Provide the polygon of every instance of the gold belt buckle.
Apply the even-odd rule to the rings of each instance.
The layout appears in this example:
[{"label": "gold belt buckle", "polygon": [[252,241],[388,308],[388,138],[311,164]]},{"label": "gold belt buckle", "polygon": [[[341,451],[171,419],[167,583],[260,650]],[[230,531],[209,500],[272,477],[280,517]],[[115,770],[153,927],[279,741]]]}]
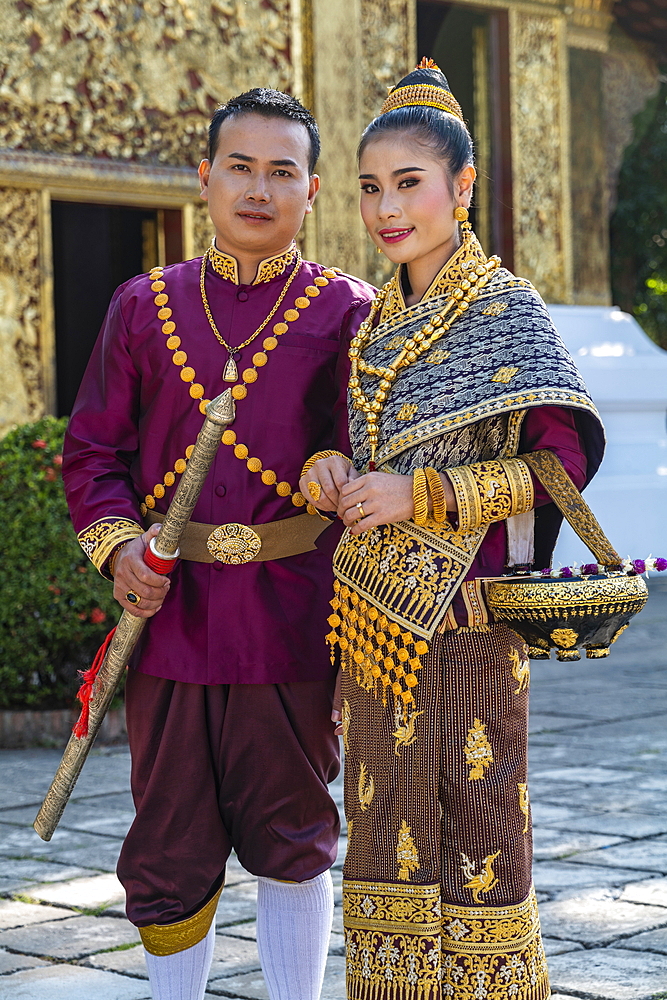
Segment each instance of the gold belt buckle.
[{"label": "gold belt buckle", "polygon": [[262,544],[260,536],[248,526],[238,523],[228,523],[216,527],[207,538],[206,544],[209,551],[216,560],[225,564],[238,565],[252,561],[260,551]]}]

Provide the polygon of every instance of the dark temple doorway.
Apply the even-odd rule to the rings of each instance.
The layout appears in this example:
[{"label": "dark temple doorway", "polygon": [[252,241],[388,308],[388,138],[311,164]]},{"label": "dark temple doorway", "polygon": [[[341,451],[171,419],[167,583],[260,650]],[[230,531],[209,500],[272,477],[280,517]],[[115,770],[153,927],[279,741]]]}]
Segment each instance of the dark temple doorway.
[{"label": "dark temple doorway", "polygon": [[54,272],[54,298],[56,349],[57,415],[61,416],[70,414],[82,377],[114,290],[126,280],[159,264],[173,263],[182,260],[182,217],[180,209],[159,209],[55,201],[51,204]]},{"label": "dark temple doorway", "polygon": [[417,39],[418,55],[433,58],[445,74],[453,93],[460,105],[474,141],[477,173],[471,216],[471,222],[487,254],[498,253],[507,267],[513,268],[513,249],[508,22],[507,11],[435,0],[417,0]]}]

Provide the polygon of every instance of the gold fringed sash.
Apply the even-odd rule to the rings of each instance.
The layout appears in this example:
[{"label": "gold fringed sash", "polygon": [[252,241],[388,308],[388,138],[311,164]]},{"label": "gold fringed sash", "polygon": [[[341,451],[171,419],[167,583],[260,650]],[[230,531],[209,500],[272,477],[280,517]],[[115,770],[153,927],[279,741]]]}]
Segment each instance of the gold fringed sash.
[{"label": "gold fringed sash", "polygon": [[379,527],[357,536],[345,532],[334,555],[335,595],[331,603],[334,613],[327,618],[332,631],[326,637],[333,650],[337,643],[341,651],[342,670],[354,675],[360,687],[387,702],[387,691],[402,702],[403,717],[413,701],[423,657],[428,653],[428,643],[438,628],[461,582],[470,568],[486,532],[486,525],[472,531],[455,532],[433,521],[425,528],[409,521]]}]

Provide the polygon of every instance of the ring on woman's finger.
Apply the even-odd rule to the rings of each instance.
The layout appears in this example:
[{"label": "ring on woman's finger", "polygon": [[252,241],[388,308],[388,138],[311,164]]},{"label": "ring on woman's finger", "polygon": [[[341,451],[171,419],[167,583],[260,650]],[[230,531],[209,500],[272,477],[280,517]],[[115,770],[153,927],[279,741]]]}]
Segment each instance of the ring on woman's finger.
[{"label": "ring on woman's finger", "polygon": [[318,501],[320,498],[322,490],[320,484],[314,481],[310,481],[307,485],[308,492],[314,501]]},{"label": "ring on woman's finger", "polygon": [[364,511],[363,506],[361,502],[357,502],[356,506],[359,510],[360,515],[360,519],[362,519],[366,517],[366,515]]},{"label": "ring on woman's finger", "polygon": [[131,590],[126,593],[126,601],[136,607],[140,605],[141,597],[137,593]]}]

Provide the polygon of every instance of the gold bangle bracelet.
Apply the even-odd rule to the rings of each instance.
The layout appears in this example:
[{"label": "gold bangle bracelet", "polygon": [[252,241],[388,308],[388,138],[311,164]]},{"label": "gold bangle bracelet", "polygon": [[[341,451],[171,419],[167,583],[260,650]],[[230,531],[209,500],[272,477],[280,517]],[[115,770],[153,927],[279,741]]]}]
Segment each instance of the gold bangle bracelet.
[{"label": "gold bangle bracelet", "polygon": [[414,470],[413,477],[413,491],[414,513],[413,518],[416,524],[423,526],[426,524],[428,513],[428,500],[427,481],[425,473],[423,469],[419,468]]},{"label": "gold bangle bracelet", "polygon": [[439,474],[435,469],[428,467],[424,469],[431,497],[433,510],[433,518],[438,523],[442,523],[446,520],[447,512],[444,487]]},{"label": "gold bangle bracelet", "polygon": [[115,566],[117,559],[120,553],[127,543],[128,542],[124,542],[115,549],[110,558],[107,564],[107,570],[110,576],[114,579],[114,574]]},{"label": "gold bangle bracelet", "polygon": [[337,456],[342,457],[352,464],[352,461],[349,457],[338,451],[332,450],[325,450],[316,453],[307,460],[302,469],[300,476],[301,479],[312,467],[315,463],[321,459]]}]

